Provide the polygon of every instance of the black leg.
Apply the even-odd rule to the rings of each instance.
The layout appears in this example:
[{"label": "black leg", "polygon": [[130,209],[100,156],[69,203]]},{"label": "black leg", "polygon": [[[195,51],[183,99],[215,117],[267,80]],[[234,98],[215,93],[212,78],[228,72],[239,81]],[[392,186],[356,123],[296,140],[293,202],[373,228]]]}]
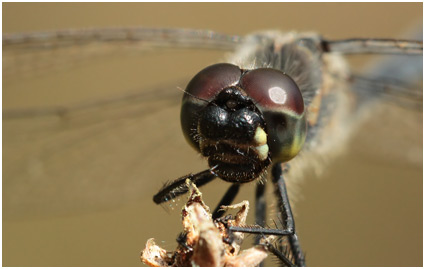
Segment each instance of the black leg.
[{"label": "black leg", "polygon": [[[264,227],[266,223],[266,211],[265,190],[265,184],[259,182],[256,187],[256,194],[255,199],[256,197],[255,210],[255,214],[256,224],[261,225],[259,226]],[[261,235],[257,235],[255,238],[255,245],[259,244],[262,237]],[[264,266],[264,261],[259,264],[260,268]]]},{"label": "black leg", "polygon": [[[256,193],[255,200],[256,204],[255,211],[255,218],[256,224],[262,227],[266,226],[265,225],[266,211],[266,207],[265,194],[264,196],[265,190],[265,184],[258,183],[256,187]],[[259,235],[255,237],[255,244],[259,244],[260,240],[263,236]]]},{"label": "black leg", "polygon": [[282,220],[284,226],[287,230],[291,232],[288,236],[290,248],[294,258],[295,266],[305,266],[305,260],[299,242],[295,229],[295,225],[289,201],[286,188],[285,182],[283,176],[282,164],[278,163],[273,165],[272,172],[272,178],[275,185],[275,192],[277,197]]},{"label": "black leg", "polygon": [[179,196],[187,192],[188,192],[188,187],[186,184],[186,179],[189,179],[196,184],[197,187],[200,187],[204,185],[213,180],[217,176],[212,172],[212,168],[207,170],[203,171],[196,174],[192,174],[186,175],[175,180],[167,183],[163,186],[157,194],[153,197],[153,201],[157,204],[162,203]]},{"label": "black leg", "polygon": [[238,193],[239,192],[240,184],[232,184],[227,191],[221,200],[218,204],[214,211],[212,215],[212,218],[215,219],[219,218],[223,215],[225,211],[221,210],[220,210],[222,205],[227,206],[231,204]]},{"label": "black leg", "polygon": [[[276,190],[275,194],[277,195],[278,201],[279,209],[282,215],[284,229],[276,229],[264,228],[263,226],[257,225],[252,226],[248,227],[242,227],[232,226],[228,228],[232,232],[241,232],[254,234],[265,235],[288,236],[294,234],[294,223],[293,219],[292,214],[287,196],[285,184],[283,180],[282,171],[280,164],[275,164],[272,169],[273,182],[275,183]],[[256,221],[258,221],[260,217],[263,212],[260,212],[261,206],[256,208]],[[257,189],[256,198],[258,198],[265,189]]]},{"label": "black leg", "polygon": [[263,236],[267,235],[286,236],[288,237],[289,249],[292,255],[294,263],[291,263],[288,258],[290,256],[288,251],[279,252],[280,246],[277,248],[268,243],[269,250],[277,256],[281,260],[283,264],[290,266],[305,266],[305,259],[299,244],[299,240],[295,231],[295,225],[285,185],[281,164],[275,164],[272,169],[272,178],[275,185],[275,193],[278,200],[279,210],[281,213],[282,224],[284,229],[274,229],[264,228],[260,226],[242,227],[237,227],[235,226],[229,227],[229,231],[234,232],[240,232],[256,234]]},{"label": "black leg", "polygon": [[267,248],[268,251],[272,253],[278,258],[279,258],[283,265],[287,267],[295,267],[296,265],[292,263],[292,261],[287,257],[291,257],[290,256],[288,253],[288,249],[282,249],[278,250],[274,245],[266,240],[265,240],[264,244]]},{"label": "black leg", "polygon": [[178,244],[182,246],[188,250],[189,251],[193,251],[193,249],[189,246],[188,246],[186,242],[187,242],[187,233],[183,232],[179,234],[176,240]]},{"label": "black leg", "polygon": [[268,235],[285,236],[292,235],[294,231],[287,229],[275,229],[265,228],[258,226],[244,227],[230,226],[228,231],[235,232],[239,232],[255,234]]},{"label": "black leg", "polygon": [[[256,198],[257,205],[256,208],[256,221],[259,225],[248,227],[228,227],[229,232],[238,232],[251,233],[263,236],[267,235],[288,236],[289,246],[295,264],[290,263],[288,257],[288,251],[279,252],[275,247],[269,244],[269,250],[277,256],[285,264],[289,266],[305,266],[305,259],[300,247],[298,238],[295,230],[295,226],[283,176],[281,164],[275,164],[272,169],[272,176],[275,187],[275,193],[277,197],[283,225],[285,229],[272,229],[261,227],[265,225],[265,198],[264,196],[265,186],[261,184],[257,185]],[[179,178],[171,182],[165,184],[157,194],[153,198],[154,202],[158,204],[165,202],[187,192],[189,187],[186,184],[186,180],[189,179],[199,187],[206,184],[216,178],[213,168],[194,174],[190,174]],[[214,219],[219,218],[223,213],[219,210],[222,205],[229,205],[233,201],[239,190],[239,184],[233,184],[228,190],[218,205],[213,214]]]}]

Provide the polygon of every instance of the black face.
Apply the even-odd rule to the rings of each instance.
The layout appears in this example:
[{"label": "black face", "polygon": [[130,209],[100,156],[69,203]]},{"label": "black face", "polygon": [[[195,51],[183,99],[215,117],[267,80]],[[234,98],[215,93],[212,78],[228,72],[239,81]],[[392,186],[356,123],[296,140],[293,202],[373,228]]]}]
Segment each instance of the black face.
[{"label": "black face", "polygon": [[188,84],[183,100],[181,114],[181,120],[183,131],[187,140],[204,156],[208,158],[209,165],[217,176],[227,181],[234,182],[247,182],[258,178],[272,162],[272,158],[276,157],[277,161],[288,160],[297,154],[304,141],[306,127],[304,113],[304,103],[299,89],[290,77],[277,70],[272,69],[242,70],[237,66],[229,64],[217,64],[206,68],[197,74]]},{"label": "black face", "polygon": [[271,162],[268,151],[263,155],[255,148],[267,145],[265,139],[262,146],[260,141],[256,141],[255,136],[258,128],[264,131],[265,127],[265,122],[262,116],[250,98],[244,95],[242,90],[235,85],[220,92],[202,111],[198,120],[199,145],[201,153],[208,158],[210,167],[217,167],[215,170],[218,176],[227,181],[248,181],[258,177]]}]

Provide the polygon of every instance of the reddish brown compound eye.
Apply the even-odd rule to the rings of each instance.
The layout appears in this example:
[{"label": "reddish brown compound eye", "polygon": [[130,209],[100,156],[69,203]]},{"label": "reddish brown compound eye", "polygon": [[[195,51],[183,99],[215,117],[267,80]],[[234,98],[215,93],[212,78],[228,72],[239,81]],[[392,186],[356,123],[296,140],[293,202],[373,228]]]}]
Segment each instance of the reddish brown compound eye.
[{"label": "reddish brown compound eye", "polygon": [[[226,88],[236,85],[239,81],[242,73],[241,69],[237,66],[231,64],[225,63],[220,63],[213,65],[209,66],[199,72],[189,83],[186,89],[186,92],[195,97],[205,100],[209,101],[213,98],[221,91]],[[189,97],[187,94],[183,97]]]},{"label": "reddish brown compound eye", "polygon": [[242,70],[237,66],[226,63],[221,63],[209,66],[202,70],[192,78],[187,87],[182,100],[181,117],[181,124],[184,135],[186,139],[193,147],[199,151],[199,145],[194,134],[197,129],[198,121],[201,111],[224,89],[234,86],[238,84],[242,74]]},{"label": "reddish brown compound eye", "polygon": [[261,106],[265,109],[276,110],[274,109],[285,110],[290,110],[300,115],[304,112],[304,103],[302,95],[297,85],[292,78],[278,70],[267,68],[260,68],[247,72],[241,80],[241,85],[245,92],[255,101],[258,106]]},{"label": "reddish brown compound eye", "polygon": [[300,90],[292,78],[278,70],[266,68],[261,68],[247,72],[241,79],[240,84],[242,89],[250,96],[257,106],[262,112],[267,125],[268,141],[273,161],[285,162],[296,156],[301,149],[304,143],[306,135],[306,119],[304,109],[304,101]]}]

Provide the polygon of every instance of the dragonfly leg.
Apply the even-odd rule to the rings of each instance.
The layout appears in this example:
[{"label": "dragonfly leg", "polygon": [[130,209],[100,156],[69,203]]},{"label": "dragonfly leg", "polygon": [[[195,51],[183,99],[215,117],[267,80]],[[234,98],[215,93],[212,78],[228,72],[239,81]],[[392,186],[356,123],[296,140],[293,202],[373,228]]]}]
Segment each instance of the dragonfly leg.
[{"label": "dragonfly leg", "polygon": [[180,233],[176,239],[177,243],[185,248],[189,251],[193,251],[193,249],[189,246],[188,246],[186,242],[187,242],[187,233],[183,232],[181,233]]},{"label": "dragonfly leg", "polygon": [[[249,227],[237,227],[235,226],[229,227],[229,231],[234,232],[240,232],[256,234],[262,237],[266,235],[287,236],[289,244],[289,249],[292,254],[294,266],[305,266],[305,258],[300,246],[298,237],[295,231],[295,225],[286,189],[286,186],[283,175],[283,171],[280,163],[274,165],[272,169],[272,179],[275,186],[275,191],[278,201],[279,209],[284,229],[276,229],[264,228],[258,225]],[[270,252],[274,253],[285,265],[292,266],[288,261],[290,260],[287,255],[288,251],[283,249],[281,245],[276,249],[270,242],[267,246]]]},{"label": "dragonfly leg", "polygon": [[[266,211],[265,190],[265,184],[263,184],[259,183],[256,188],[256,199],[255,216],[256,224],[260,225],[260,226],[264,227],[265,223],[266,215]],[[256,237],[256,244],[258,244],[261,238],[261,236],[257,236],[259,237]]]},{"label": "dragonfly leg", "polygon": [[295,224],[287,192],[286,185],[284,180],[282,167],[280,163],[276,163],[272,168],[272,179],[275,186],[275,194],[276,194],[283,224],[286,229],[292,233],[288,235],[289,245],[294,258],[295,266],[305,266],[305,258],[300,246],[298,237],[295,230]]},{"label": "dragonfly leg", "polygon": [[[266,223],[266,210],[265,189],[265,184],[261,183],[258,183],[256,187],[255,206],[256,204],[255,211],[255,218],[256,224],[257,224],[263,227]],[[257,235],[255,238],[255,244],[257,245],[259,244],[262,237],[261,235]],[[262,267],[264,266],[264,262],[261,262],[259,266]]]},{"label": "dragonfly leg", "polygon": [[179,178],[170,182],[165,183],[164,185],[156,195],[154,195],[153,200],[156,204],[159,204],[170,200],[183,194],[188,192],[188,187],[186,184],[186,180],[189,179],[198,187],[200,187],[208,183],[217,177],[210,168],[206,170],[195,174],[189,174]]}]

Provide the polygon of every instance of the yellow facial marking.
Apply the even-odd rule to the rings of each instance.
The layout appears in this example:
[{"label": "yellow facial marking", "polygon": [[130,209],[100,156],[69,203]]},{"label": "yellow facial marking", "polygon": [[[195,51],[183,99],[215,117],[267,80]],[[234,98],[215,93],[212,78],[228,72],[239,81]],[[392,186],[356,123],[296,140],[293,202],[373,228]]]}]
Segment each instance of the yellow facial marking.
[{"label": "yellow facial marking", "polygon": [[263,129],[259,127],[257,127],[254,138],[255,145],[256,144],[260,146],[267,144],[267,135]]},{"label": "yellow facial marking", "polygon": [[261,161],[262,161],[266,160],[268,156],[269,148],[267,144],[263,144],[265,145],[255,147],[256,150]]}]

